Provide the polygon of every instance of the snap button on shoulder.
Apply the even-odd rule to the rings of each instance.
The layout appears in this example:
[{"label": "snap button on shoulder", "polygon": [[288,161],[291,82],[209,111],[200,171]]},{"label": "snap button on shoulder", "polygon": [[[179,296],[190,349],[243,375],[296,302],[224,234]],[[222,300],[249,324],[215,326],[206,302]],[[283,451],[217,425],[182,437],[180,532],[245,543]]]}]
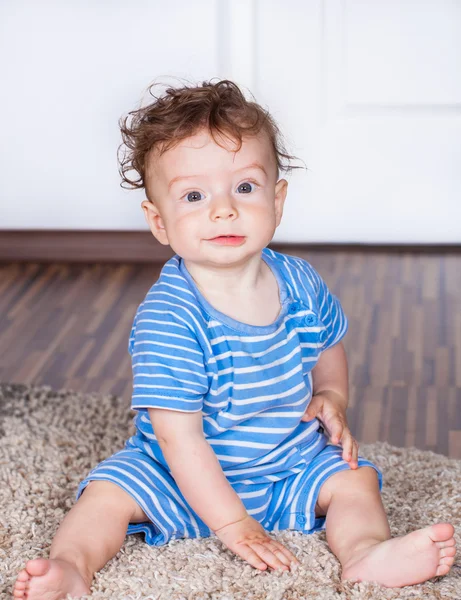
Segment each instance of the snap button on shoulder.
[{"label": "snap button on shoulder", "polygon": [[306,518],[304,515],[298,515],[297,518],[297,522],[301,524],[305,524],[307,519]]},{"label": "snap button on shoulder", "polygon": [[299,302],[295,302],[291,304],[289,308],[289,313],[291,314],[295,314],[300,308],[300,304]]}]

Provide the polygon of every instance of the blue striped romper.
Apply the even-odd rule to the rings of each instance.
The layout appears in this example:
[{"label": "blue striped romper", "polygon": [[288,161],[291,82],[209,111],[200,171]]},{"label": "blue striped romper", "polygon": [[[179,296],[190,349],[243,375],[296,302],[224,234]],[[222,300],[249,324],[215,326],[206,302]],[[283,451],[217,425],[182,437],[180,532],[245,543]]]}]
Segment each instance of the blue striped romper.
[{"label": "blue striped romper", "polygon": [[[133,497],[149,518],[148,522],[128,524],[127,534],[143,532],[147,544],[160,546],[172,539],[206,537],[215,535],[190,507],[175,482],[155,436],[147,408],[154,407],[189,412],[202,411],[204,436],[214,451],[226,477],[252,517],[268,531],[295,529],[308,534],[325,529],[326,517],[315,518],[315,507],[322,484],[333,474],[351,468],[342,458],[342,446],[330,445],[319,420],[300,421],[312,397],[312,371],[321,353],[340,341],[347,331],[348,324],[340,303],[313,267],[306,260],[264,248],[261,256],[275,275],[279,288],[281,310],[275,322],[266,326],[254,326],[237,321],[213,308],[200,292],[180,257],[176,255],[165,263],[158,280],[150,289],[135,314],[128,346],[132,358],[133,380],[132,409],[137,413],[133,420],[137,431],[125,444],[125,448],[98,464],[78,486],[77,500],[90,480],[107,480],[115,483]],[[358,466],[372,466],[377,472],[381,491],[383,475],[373,463],[359,457]]]}]

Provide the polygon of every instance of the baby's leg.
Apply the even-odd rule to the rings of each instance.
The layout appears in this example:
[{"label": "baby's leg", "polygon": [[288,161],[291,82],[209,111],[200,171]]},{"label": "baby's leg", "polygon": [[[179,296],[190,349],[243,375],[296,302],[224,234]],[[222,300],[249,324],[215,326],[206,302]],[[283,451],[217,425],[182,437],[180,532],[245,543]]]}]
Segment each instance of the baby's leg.
[{"label": "baby's leg", "polygon": [[75,504],[63,520],[53,540],[50,551],[50,559],[36,559],[28,561],[25,568],[19,574],[13,590],[14,598],[32,600],[38,599],[57,600],[65,598],[67,593],[77,597],[90,593],[90,586],[94,575],[120,550],[125,538],[129,522],[141,522],[149,520],[139,506],[128,493],[114,483],[107,481],[91,481]]},{"label": "baby's leg", "polygon": [[446,575],[453,564],[456,552],[453,526],[448,523],[439,523],[410,533],[404,536],[392,538],[385,511],[382,502],[376,472],[370,467],[362,467],[356,470],[340,471],[325,482],[329,487],[322,487],[318,505],[326,512],[326,535],[330,547],[342,564],[342,579],[354,581],[375,581],[386,587],[400,587],[422,583],[432,577]]}]

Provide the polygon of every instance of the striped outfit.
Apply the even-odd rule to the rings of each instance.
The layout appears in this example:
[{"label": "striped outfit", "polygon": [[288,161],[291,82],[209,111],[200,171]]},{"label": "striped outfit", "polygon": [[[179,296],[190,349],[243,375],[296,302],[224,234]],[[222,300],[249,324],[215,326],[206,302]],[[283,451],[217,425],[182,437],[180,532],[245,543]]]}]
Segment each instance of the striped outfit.
[{"label": "striped outfit", "polygon": [[[315,518],[315,507],[321,485],[333,474],[351,468],[342,458],[342,447],[330,445],[319,420],[301,421],[312,396],[312,370],[323,351],[339,342],[347,331],[348,323],[338,299],[330,293],[324,281],[307,261],[264,248],[261,255],[278,281],[281,310],[275,322],[266,326],[244,324],[214,309],[200,292],[178,254],[165,263],[158,280],[150,289],[135,315],[128,346],[132,358],[133,376],[132,409],[138,412],[135,417],[136,433],[125,443],[125,448],[97,465],[79,485],[77,500],[90,480],[113,481],[134,498],[149,518],[149,522],[128,524],[127,534],[143,532],[148,545],[164,545],[171,539],[215,536],[190,507],[175,482],[155,436],[147,408],[154,407],[189,412],[202,411],[204,436],[214,451],[225,475],[251,516],[261,523],[267,531],[294,529],[307,533],[325,529],[325,517]],[[358,467],[369,466],[375,468],[382,490],[382,474],[374,464],[359,456]]]}]

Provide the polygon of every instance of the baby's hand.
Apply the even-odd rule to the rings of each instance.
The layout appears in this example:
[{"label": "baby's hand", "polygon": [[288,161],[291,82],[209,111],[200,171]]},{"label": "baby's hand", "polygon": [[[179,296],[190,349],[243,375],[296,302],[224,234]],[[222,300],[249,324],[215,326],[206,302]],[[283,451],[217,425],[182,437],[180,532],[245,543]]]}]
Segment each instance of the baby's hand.
[{"label": "baby's hand", "polygon": [[345,411],[341,403],[334,398],[334,393],[326,392],[321,392],[313,396],[307,410],[301,419],[303,421],[309,421],[316,417],[322,422],[333,444],[340,444],[343,448],[343,460],[349,463],[351,469],[358,469],[358,450],[359,444],[352,435],[347,422]]},{"label": "baby's hand", "polygon": [[233,552],[248,562],[252,566],[261,570],[265,570],[268,566],[275,569],[280,568],[284,570],[288,570],[291,563],[300,564],[297,558],[286,548],[282,544],[268,536],[265,530],[260,523],[250,516],[246,516],[243,520],[225,526],[215,531],[216,536]]}]

